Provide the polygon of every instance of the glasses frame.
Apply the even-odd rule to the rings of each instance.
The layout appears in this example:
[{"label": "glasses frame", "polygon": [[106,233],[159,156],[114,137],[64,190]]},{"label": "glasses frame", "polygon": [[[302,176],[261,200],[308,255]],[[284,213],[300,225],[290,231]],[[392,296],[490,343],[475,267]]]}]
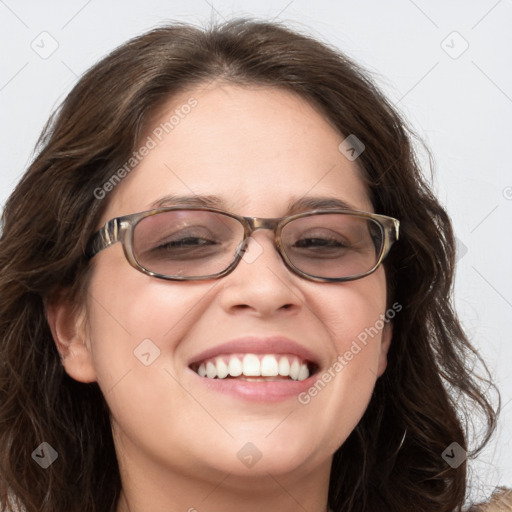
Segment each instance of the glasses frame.
[{"label": "glasses frame", "polygon": [[[287,267],[296,274],[311,281],[322,282],[345,282],[360,279],[376,271],[390,251],[391,247],[399,238],[399,230],[400,222],[396,219],[388,216],[367,212],[339,209],[313,210],[279,218],[244,217],[212,207],[192,206],[172,206],[155,209],[142,212],[114,218],[106,222],[104,226],[92,235],[87,248],[86,257],[91,260],[96,254],[118,242],[122,243],[125,256],[131,266],[147,275],[161,279],[176,281],[187,281],[215,279],[225,276],[232,272],[243,257],[248,245],[248,241],[254,231],[261,229],[266,229],[274,231],[274,242],[279,254]],[[244,229],[244,237],[235,255],[233,262],[225,269],[219,273],[202,276],[169,276],[151,271],[141,265],[135,258],[133,243],[134,230],[137,224],[144,218],[166,212],[184,210],[207,211],[231,217],[241,223]],[[380,226],[383,241],[381,251],[374,267],[366,272],[352,276],[337,278],[318,277],[302,271],[291,262],[282,247],[281,240],[281,232],[283,227],[294,220],[315,215],[334,214],[350,215],[373,220]]]}]

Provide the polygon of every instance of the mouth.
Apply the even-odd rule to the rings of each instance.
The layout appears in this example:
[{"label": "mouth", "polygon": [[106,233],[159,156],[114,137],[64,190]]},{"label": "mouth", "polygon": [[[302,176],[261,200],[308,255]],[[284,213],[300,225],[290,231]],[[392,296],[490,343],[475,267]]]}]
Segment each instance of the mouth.
[{"label": "mouth", "polygon": [[317,364],[293,353],[282,354],[272,353],[232,353],[230,354],[222,354],[212,357],[205,358],[190,365],[190,369],[204,379],[229,380],[237,380],[250,382],[297,381],[304,381],[317,371]]},{"label": "mouth", "polygon": [[266,403],[296,399],[297,395],[311,386],[316,374],[320,371],[319,358],[307,347],[288,338],[281,336],[260,337],[256,336],[245,336],[209,348],[189,360],[188,367],[196,376],[199,382],[212,392],[227,395],[243,401]]}]

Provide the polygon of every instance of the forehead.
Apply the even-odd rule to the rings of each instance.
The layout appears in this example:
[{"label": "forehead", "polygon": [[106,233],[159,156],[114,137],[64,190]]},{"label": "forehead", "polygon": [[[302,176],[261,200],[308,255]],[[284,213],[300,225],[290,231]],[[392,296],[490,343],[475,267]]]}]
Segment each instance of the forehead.
[{"label": "forehead", "polygon": [[337,148],[346,136],[337,131],[317,109],[304,99],[293,93],[279,89],[259,86],[239,86],[224,84],[210,84],[185,91],[168,100],[151,119],[139,146],[151,148],[139,156],[138,163],[113,191],[104,219],[145,210],[165,203],[165,198],[171,196],[216,196],[217,206],[242,215],[274,217],[285,215],[293,202],[309,197],[337,198],[356,210],[374,211],[356,161],[351,161]]}]

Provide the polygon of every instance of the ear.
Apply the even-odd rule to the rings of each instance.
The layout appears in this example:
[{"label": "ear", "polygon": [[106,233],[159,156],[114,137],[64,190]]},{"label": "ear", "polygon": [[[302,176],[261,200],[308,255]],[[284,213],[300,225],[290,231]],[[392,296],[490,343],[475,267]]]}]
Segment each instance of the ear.
[{"label": "ear", "polygon": [[63,365],[68,375],[79,382],[87,383],[96,381],[96,373],[88,340],[85,318],[86,318],[86,305],[79,307],[62,294],[56,299],[46,304],[46,310],[48,323]]},{"label": "ear", "polygon": [[377,373],[377,377],[381,377],[386,369],[387,365],[387,356],[391,343],[392,336],[393,330],[392,324],[393,323],[389,322],[384,325],[382,332],[381,343],[381,348]]}]

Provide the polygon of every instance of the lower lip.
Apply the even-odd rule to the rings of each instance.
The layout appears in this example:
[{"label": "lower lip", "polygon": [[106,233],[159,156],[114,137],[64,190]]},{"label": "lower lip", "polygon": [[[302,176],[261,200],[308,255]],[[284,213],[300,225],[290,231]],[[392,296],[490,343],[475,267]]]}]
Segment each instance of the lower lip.
[{"label": "lower lip", "polygon": [[197,373],[193,372],[210,390],[234,396],[240,399],[258,402],[275,402],[287,400],[293,398],[297,399],[298,395],[311,387],[316,379],[315,374],[302,381],[287,380],[271,381],[247,381],[236,379],[212,379],[199,376]]}]

